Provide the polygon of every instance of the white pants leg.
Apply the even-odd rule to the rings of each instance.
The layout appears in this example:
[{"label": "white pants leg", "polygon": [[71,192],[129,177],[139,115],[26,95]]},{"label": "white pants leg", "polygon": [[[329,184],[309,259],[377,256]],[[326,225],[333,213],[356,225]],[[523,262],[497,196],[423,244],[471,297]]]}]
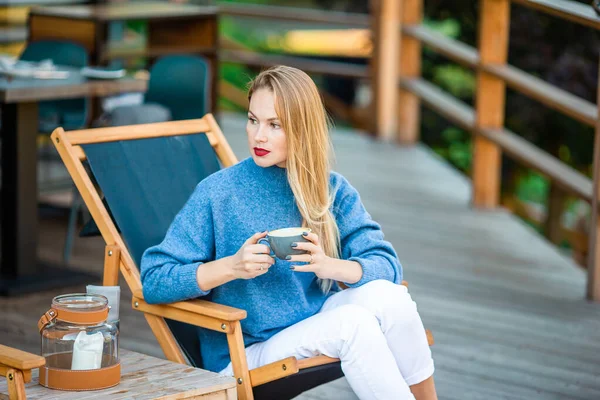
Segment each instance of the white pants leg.
[{"label": "white pants leg", "polygon": [[[264,342],[255,344],[245,349],[250,370],[293,355],[299,359],[323,354],[331,357],[340,358],[342,369],[351,387],[360,399],[414,399],[408,386],[419,383],[433,374],[433,363],[422,323],[416,310],[416,306],[405,288],[386,281],[374,281],[357,288],[347,289],[330,297],[318,314],[285,329]],[[232,375],[231,363],[222,373]]]}]

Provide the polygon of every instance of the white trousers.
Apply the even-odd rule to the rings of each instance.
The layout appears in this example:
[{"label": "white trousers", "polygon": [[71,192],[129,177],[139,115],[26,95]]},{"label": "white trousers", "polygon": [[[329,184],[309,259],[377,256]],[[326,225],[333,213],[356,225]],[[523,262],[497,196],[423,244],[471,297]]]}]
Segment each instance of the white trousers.
[{"label": "white trousers", "polygon": [[[417,311],[417,307],[406,287],[383,280],[376,280],[356,288],[349,288],[331,296],[318,313],[283,330],[264,342],[254,344],[246,348],[248,367],[252,369],[292,356],[299,359],[322,355],[341,359],[342,369],[349,384],[358,397],[363,400],[378,399],[382,400],[415,399],[408,386],[420,383],[434,374],[434,364],[422,321]],[[231,363],[220,373],[233,376]]]}]

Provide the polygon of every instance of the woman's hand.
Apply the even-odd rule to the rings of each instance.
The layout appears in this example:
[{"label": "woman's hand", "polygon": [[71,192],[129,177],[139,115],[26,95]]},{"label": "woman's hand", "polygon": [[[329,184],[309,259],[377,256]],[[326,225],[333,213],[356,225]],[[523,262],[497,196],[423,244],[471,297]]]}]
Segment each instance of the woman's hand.
[{"label": "woman's hand", "polygon": [[291,267],[294,271],[303,272],[314,272],[320,279],[330,279],[332,270],[329,268],[332,259],[326,255],[319,242],[319,237],[313,233],[306,232],[302,235],[310,242],[299,242],[295,243],[295,249],[308,251],[307,254],[289,256],[289,261],[296,262],[307,262],[310,264],[302,265],[295,265]]},{"label": "woman's hand", "polygon": [[233,257],[232,269],[233,275],[235,279],[251,279],[264,274],[268,272],[269,268],[273,265],[275,261],[270,255],[270,250],[268,246],[261,244],[257,244],[258,240],[266,236],[268,232],[260,232],[255,234],[247,240]]}]

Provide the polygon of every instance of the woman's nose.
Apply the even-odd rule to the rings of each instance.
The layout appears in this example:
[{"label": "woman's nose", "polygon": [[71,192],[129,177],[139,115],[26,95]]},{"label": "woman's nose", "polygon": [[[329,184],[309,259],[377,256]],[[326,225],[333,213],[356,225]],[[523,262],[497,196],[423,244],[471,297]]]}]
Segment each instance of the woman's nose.
[{"label": "woman's nose", "polygon": [[266,135],[264,134],[263,133],[262,129],[259,127],[257,131],[255,136],[255,140],[258,142],[267,142],[268,139]]}]

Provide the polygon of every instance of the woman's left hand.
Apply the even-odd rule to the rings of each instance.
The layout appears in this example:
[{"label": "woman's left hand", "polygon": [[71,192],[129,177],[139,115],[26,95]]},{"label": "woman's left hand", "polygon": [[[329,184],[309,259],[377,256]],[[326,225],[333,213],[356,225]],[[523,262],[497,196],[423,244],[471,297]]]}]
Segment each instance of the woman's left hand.
[{"label": "woman's left hand", "polygon": [[308,251],[308,254],[296,255],[292,255],[288,261],[295,262],[305,262],[310,263],[305,265],[293,265],[290,268],[298,272],[312,272],[322,279],[329,279],[328,273],[329,271],[328,265],[331,258],[326,255],[319,242],[319,238],[316,234],[308,232],[304,237],[310,242],[297,242],[295,249]]}]

